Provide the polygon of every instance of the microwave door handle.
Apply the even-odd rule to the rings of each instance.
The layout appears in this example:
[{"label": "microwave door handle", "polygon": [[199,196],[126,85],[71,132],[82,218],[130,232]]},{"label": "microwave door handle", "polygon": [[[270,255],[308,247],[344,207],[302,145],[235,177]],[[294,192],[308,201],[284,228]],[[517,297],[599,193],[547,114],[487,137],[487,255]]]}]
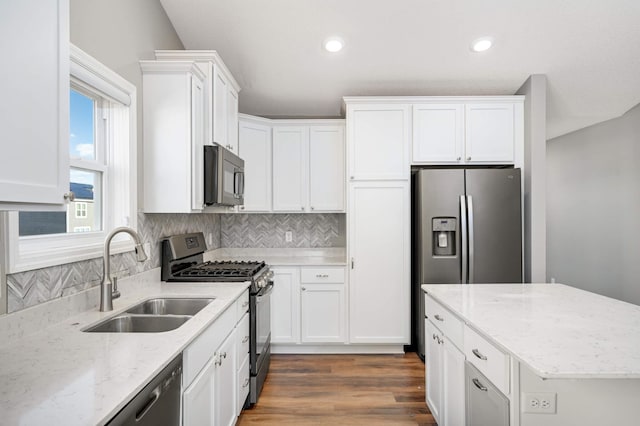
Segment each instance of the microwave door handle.
[{"label": "microwave door handle", "polygon": [[245,172],[241,171],[239,173],[238,171],[240,182],[240,188],[239,197],[242,198],[243,198],[245,189],[245,184],[244,173]]},{"label": "microwave door handle", "polygon": [[234,196],[236,199],[239,198],[240,178],[239,172],[236,168],[234,171]]}]

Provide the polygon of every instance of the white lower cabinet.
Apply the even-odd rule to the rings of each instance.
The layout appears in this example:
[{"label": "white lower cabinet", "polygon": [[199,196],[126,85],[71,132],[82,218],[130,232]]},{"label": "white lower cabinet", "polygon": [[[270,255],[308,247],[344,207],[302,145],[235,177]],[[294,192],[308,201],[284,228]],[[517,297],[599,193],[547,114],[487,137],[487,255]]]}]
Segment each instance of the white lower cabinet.
[{"label": "white lower cabinet", "polygon": [[237,383],[236,368],[236,335],[235,330],[225,341],[220,347],[217,353],[214,384],[215,388],[214,394],[215,402],[215,426],[228,426],[234,424],[239,413],[236,413],[236,387]]},{"label": "white lower cabinet", "polygon": [[346,343],[346,311],[345,270],[343,266],[326,267],[288,267],[284,268],[274,267],[274,288],[271,300],[272,343],[279,344],[305,344]]},{"label": "white lower cabinet", "polygon": [[183,403],[183,426],[202,426],[206,425],[225,426],[234,425],[241,411],[249,390],[249,357],[248,344],[249,336],[248,291],[246,291],[183,351],[183,361],[182,395]]},{"label": "white lower cabinet", "polygon": [[183,426],[192,426],[213,425],[214,421],[215,405],[214,400],[215,390],[214,386],[215,376],[215,360],[211,358],[200,373],[186,389],[183,393]]},{"label": "white lower cabinet", "polygon": [[426,341],[425,365],[426,371],[426,401],[437,423],[442,426],[463,426],[465,422],[465,380],[464,376],[465,356],[431,321],[425,319]]}]

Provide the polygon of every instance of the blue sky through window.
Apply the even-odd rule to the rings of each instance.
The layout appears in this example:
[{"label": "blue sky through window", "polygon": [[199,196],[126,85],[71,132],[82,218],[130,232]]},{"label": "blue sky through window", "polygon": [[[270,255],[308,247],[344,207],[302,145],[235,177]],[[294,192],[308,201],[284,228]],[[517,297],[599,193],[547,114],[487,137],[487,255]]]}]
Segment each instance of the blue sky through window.
[{"label": "blue sky through window", "polygon": [[[95,124],[95,100],[71,89],[70,94],[70,156],[72,159],[95,160],[95,138],[94,134]],[[95,185],[95,173],[82,171],[77,169],[71,169],[71,182]]]}]

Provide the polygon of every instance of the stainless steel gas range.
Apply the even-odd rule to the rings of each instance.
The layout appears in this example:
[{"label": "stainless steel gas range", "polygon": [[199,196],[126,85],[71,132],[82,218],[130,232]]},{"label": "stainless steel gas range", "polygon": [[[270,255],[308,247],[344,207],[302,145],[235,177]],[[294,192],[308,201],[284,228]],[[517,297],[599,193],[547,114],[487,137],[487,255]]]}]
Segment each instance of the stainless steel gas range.
[{"label": "stainless steel gas range", "polygon": [[204,262],[203,253],[207,249],[203,233],[192,233],[168,237],[162,241],[162,266],[161,275],[162,281],[173,282],[252,282],[249,288],[250,298],[249,310],[250,320],[250,361],[251,387],[248,399],[248,406],[256,403],[267,375],[270,363],[270,342],[271,338],[270,315],[270,297],[273,286],[273,273],[265,262],[259,261],[242,262],[226,261]]}]

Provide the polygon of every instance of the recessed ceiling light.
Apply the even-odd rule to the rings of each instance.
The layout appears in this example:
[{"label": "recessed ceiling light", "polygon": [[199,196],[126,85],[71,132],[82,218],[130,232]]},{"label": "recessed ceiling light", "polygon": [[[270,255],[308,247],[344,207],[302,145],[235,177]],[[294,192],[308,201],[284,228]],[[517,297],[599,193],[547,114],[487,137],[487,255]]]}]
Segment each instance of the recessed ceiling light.
[{"label": "recessed ceiling light", "polygon": [[329,52],[334,53],[340,51],[344,46],[344,42],[341,38],[337,37],[331,37],[327,39],[326,39],[323,44],[325,50]]},{"label": "recessed ceiling light", "polygon": [[472,42],[471,46],[471,50],[475,52],[482,52],[487,50],[491,48],[493,44],[493,38],[491,37],[483,37],[477,39]]}]

